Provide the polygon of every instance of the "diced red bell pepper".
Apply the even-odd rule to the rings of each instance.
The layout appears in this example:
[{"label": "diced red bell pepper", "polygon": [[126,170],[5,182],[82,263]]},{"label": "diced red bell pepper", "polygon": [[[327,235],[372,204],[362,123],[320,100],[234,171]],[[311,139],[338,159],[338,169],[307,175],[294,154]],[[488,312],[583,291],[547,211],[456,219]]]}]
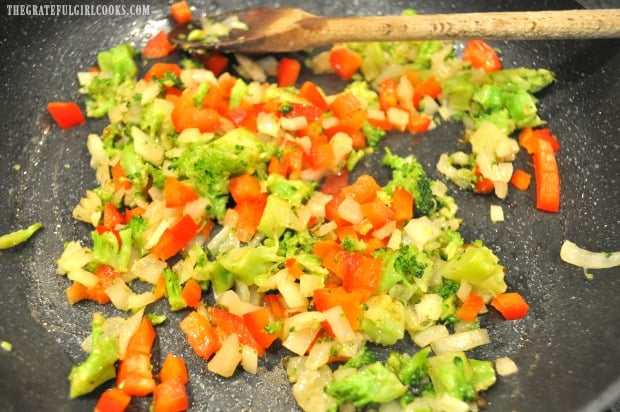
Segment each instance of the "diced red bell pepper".
[{"label": "diced red bell pepper", "polygon": [[523,298],[518,292],[507,292],[496,295],[492,300],[490,305],[500,312],[505,319],[512,320],[521,319],[525,317],[529,310],[529,306]]},{"label": "diced red bell pepper", "polygon": [[182,24],[190,22],[192,19],[192,12],[186,0],[182,0],[171,4],[170,9],[171,16],[177,24]]},{"label": "diced red bell pepper", "polygon": [[196,308],[200,302],[202,298],[202,289],[200,285],[197,281],[193,279],[189,279],[185,284],[182,290],[182,296],[185,302],[189,307]]},{"label": "diced red bell pepper", "polygon": [[299,60],[292,58],[284,57],[278,62],[277,71],[277,82],[279,87],[286,87],[295,85],[299,76],[301,69],[301,64]]},{"label": "diced red bell pepper", "polygon": [[95,405],[94,412],[124,412],[129,405],[131,401],[131,396],[127,394],[118,388],[114,387],[103,392],[99,398],[97,404]]},{"label": "diced red bell pepper", "polygon": [[158,33],[147,42],[142,52],[142,57],[149,59],[153,59],[162,58],[168,56],[171,52],[175,50],[175,46],[170,43],[167,32],[161,31]]},{"label": "diced red bell pepper", "polygon": [[182,383],[185,384],[187,383],[189,379],[186,365],[183,359],[173,354],[169,353],[166,357],[164,361],[160,370],[159,375],[160,382],[165,382],[172,379],[177,377],[180,378]]},{"label": "diced red bell pepper", "polygon": [[484,40],[470,40],[466,43],[463,54],[463,60],[470,62],[473,67],[481,69],[487,72],[491,72],[501,70],[502,66],[501,60],[494,49],[487,43]]},{"label": "diced red bell pepper", "polygon": [[209,360],[212,355],[220,348],[221,344],[216,332],[213,326],[207,318],[197,312],[191,311],[179,324],[181,330],[185,333],[189,344],[197,355],[205,360]]},{"label": "diced red bell pepper", "polygon": [[332,49],[329,54],[329,62],[336,74],[344,80],[350,80],[360,67],[362,62],[362,58],[360,54],[346,48],[338,47]]},{"label": "diced red bell pepper", "polygon": [[185,411],[189,408],[189,404],[186,387],[179,376],[162,382],[155,387],[153,394],[153,412],[180,412]]},{"label": "diced red bell pepper", "polygon": [[173,227],[169,228],[164,232],[156,245],[151,250],[151,252],[161,259],[166,260],[180,252],[194,237],[198,233],[199,227],[194,221],[192,217],[188,215],[184,215]]},{"label": "diced red bell pepper", "polygon": [[56,101],[48,103],[47,108],[50,114],[57,124],[63,129],[68,129],[85,123],[86,121],[81,109],[75,102],[66,102]]},{"label": "diced red bell pepper", "polygon": [[193,188],[174,177],[170,176],[164,182],[163,194],[166,207],[179,207],[198,199],[199,197],[195,190]]},{"label": "diced red bell pepper", "polygon": [[269,308],[261,307],[256,310],[243,315],[243,320],[246,326],[256,341],[262,347],[266,349],[271,346],[271,344],[281,336],[281,332],[270,333],[265,329],[270,323],[274,322]]}]

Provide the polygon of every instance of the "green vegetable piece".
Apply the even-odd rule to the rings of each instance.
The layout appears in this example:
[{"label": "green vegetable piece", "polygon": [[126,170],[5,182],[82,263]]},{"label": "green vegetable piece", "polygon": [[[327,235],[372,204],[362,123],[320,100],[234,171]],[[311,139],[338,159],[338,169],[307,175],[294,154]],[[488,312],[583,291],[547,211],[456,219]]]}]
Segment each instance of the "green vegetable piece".
[{"label": "green vegetable piece", "polygon": [[75,398],[89,393],[108,380],[113,379],[116,375],[115,363],[118,359],[119,355],[118,350],[118,340],[116,337],[102,336],[103,331],[104,317],[99,313],[94,313],[92,323],[92,349],[86,360],[82,363],[72,368],[68,378],[70,382],[70,398]]},{"label": "green vegetable piece", "polygon": [[6,249],[11,248],[25,242],[32,237],[32,235],[42,227],[42,223],[37,222],[24,229],[22,229],[0,236],[0,249]]},{"label": "green vegetable piece", "polygon": [[233,86],[231,90],[229,102],[229,108],[231,109],[235,108],[239,106],[243,97],[248,94],[248,85],[240,78],[238,78]]},{"label": "green vegetable piece", "polygon": [[130,227],[126,227],[117,232],[120,238],[120,248],[119,241],[114,233],[109,231],[99,234],[96,229],[90,233],[93,241],[93,257],[95,262],[108,265],[117,270],[124,270],[128,268],[131,257],[132,247],[132,231]]},{"label": "green vegetable piece", "polygon": [[0,342],[0,348],[8,352],[12,351],[13,345],[9,342],[4,340]]},{"label": "green vegetable piece", "polygon": [[345,367],[350,367],[358,369],[371,364],[377,361],[376,355],[369,349],[367,345],[364,345],[360,350],[345,363]]},{"label": "green vegetable piece", "polygon": [[134,248],[138,251],[139,256],[143,256],[147,254],[148,250],[144,246],[143,234],[148,226],[148,221],[141,216],[133,216],[129,222],[128,221],[127,226],[131,231],[131,237],[133,244]]},{"label": "green vegetable piece", "polygon": [[431,350],[431,348],[427,346],[419,351],[413,356],[397,352],[390,352],[386,364],[388,368],[397,375],[400,381],[409,386],[414,385],[423,385],[424,379],[428,377],[428,356]]},{"label": "green vegetable piece", "polygon": [[428,216],[435,210],[436,204],[431,187],[432,181],[427,175],[422,166],[415,157],[411,156],[405,158],[392,154],[390,150],[386,148],[386,154],[381,163],[388,166],[393,169],[391,181],[384,187],[385,192],[392,196],[395,187],[402,187],[411,193],[415,200],[414,208],[416,216]]},{"label": "green vegetable piece", "polygon": [[473,372],[470,363],[464,353],[460,352],[451,352],[428,358],[429,374],[435,390],[437,394],[447,393],[463,401],[468,402],[474,401],[476,393],[473,382]]},{"label": "green vegetable piece", "polygon": [[496,383],[496,375],[493,363],[489,361],[473,359],[469,359],[472,371],[472,379],[474,388],[477,392],[486,390],[492,386]]},{"label": "green vegetable piece", "polygon": [[506,102],[506,106],[511,116],[515,120],[516,128],[521,128],[529,126],[535,126],[541,123],[541,122],[537,114],[536,99],[534,96],[523,90],[520,90],[508,97]]},{"label": "green vegetable piece", "polygon": [[365,334],[370,341],[383,345],[392,345],[404,337],[405,329],[405,308],[402,303],[386,294],[381,294],[369,298],[366,303],[367,309],[364,311],[360,326],[361,331]]},{"label": "green vegetable piece", "polygon": [[378,145],[381,140],[385,137],[387,133],[383,129],[374,126],[370,123],[367,120],[363,125],[361,130],[365,137],[367,142],[368,142],[369,146],[374,147]]},{"label": "green vegetable piece", "polygon": [[163,274],[166,286],[166,293],[170,307],[171,311],[178,311],[188,306],[182,296],[182,289],[179,281],[178,276],[175,272],[168,268],[163,270]]},{"label": "green vegetable piece", "polygon": [[296,208],[300,206],[311,197],[317,187],[317,183],[315,182],[300,180],[290,180],[279,174],[272,174],[268,176],[266,183],[267,190],[271,193],[287,201],[292,207]]},{"label": "green vegetable piece", "polygon": [[503,104],[503,91],[501,87],[491,84],[485,84],[479,89],[475,92],[473,96],[473,100],[477,102],[481,105],[483,109],[489,111],[496,110],[501,108]]},{"label": "green vegetable piece", "polygon": [[167,319],[167,315],[164,314],[148,313],[145,316],[147,317],[153,326],[156,326],[164,323]]},{"label": "green vegetable piece", "polygon": [[507,288],[504,278],[504,267],[500,265],[497,257],[485,246],[472,245],[464,249],[462,253],[444,264],[440,269],[441,274],[445,278],[460,282],[464,280],[471,284],[474,290],[478,293],[494,295],[505,292]]},{"label": "green vegetable piece", "polygon": [[490,83],[502,88],[506,91],[510,91],[515,92],[520,90],[530,93],[535,93],[546,87],[554,81],[554,74],[550,70],[542,69],[514,68],[516,69],[506,69],[485,74],[484,83]]},{"label": "green vegetable piece", "polygon": [[257,276],[270,273],[272,269],[285,260],[277,254],[277,247],[260,246],[256,247],[247,246],[234,249],[218,256],[216,261],[225,269],[233,274],[235,278],[240,280],[248,285],[252,285]]},{"label": "green vegetable piece", "polygon": [[119,45],[109,50],[98,53],[97,57],[98,65],[102,72],[111,72],[122,79],[132,78],[136,75],[138,70],[134,58],[134,49],[129,43]]},{"label": "green vegetable piece", "polygon": [[357,407],[361,407],[373,403],[386,403],[396,399],[403,395],[406,391],[407,387],[401,383],[397,376],[393,373],[385,366],[379,362],[375,362],[351,375],[348,375],[342,379],[328,383],[325,388],[325,392],[336,399],[341,404],[350,400]]},{"label": "green vegetable piece", "polygon": [[235,279],[233,274],[229,271],[224,268],[220,263],[216,262],[212,262],[212,266],[211,275],[213,288],[216,293],[221,293],[232,288],[234,284]]},{"label": "green vegetable piece", "polygon": [[280,237],[286,229],[303,230],[302,222],[292,209],[292,205],[286,200],[275,195],[268,195],[267,202],[257,229],[261,233],[270,238],[276,239]]}]

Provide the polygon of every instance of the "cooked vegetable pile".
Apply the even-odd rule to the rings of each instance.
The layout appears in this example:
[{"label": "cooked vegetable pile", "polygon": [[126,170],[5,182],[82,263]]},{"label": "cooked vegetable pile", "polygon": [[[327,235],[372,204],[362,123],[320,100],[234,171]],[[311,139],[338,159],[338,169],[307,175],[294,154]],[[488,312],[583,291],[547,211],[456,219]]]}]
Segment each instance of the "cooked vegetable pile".
[{"label": "cooked vegetable pile", "polygon": [[[99,186],[88,191],[74,210],[74,218],[93,226],[89,242],[69,241],[57,262],[57,272],[72,281],[66,292],[71,305],[86,300],[112,305],[127,316],[93,316],[92,332],[83,346],[89,355],[70,372],[71,397],[83,396],[102,384],[108,387],[98,402],[98,410],[124,410],[133,397],[152,396],[154,411],[184,410],[192,405],[185,388],[188,378],[183,360],[170,353],[160,371],[153,371],[152,349],[157,327],[181,328],[196,356],[205,360],[209,372],[228,377],[241,371],[256,373],[262,358],[276,345],[289,350],[286,368],[297,404],[306,411],[334,411],[341,407],[364,408],[384,404],[408,410],[477,410],[482,394],[497,381],[494,361],[471,359],[465,352],[489,342],[488,332],[480,326],[480,317],[489,310],[499,311],[506,319],[522,319],[529,307],[518,292],[507,291],[506,271],[492,251],[479,241],[461,238],[458,209],[444,182],[431,179],[413,154],[402,157],[378,146],[389,131],[422,133],[446,121],[462,121],[472,151],[441,155],[437,166],[450,182],[473,192],[506,197],[509,185],[526,191],[531,174],[511,165],[522,146],[533,155],[540,210],[558,211],[559,183],[554,151],[558,143],[537,115],[535,93],[554,81],[550,71],[521,68],[503,70],[496,52],[482,41],[469,41],[460,57],[451,41],[340,44],[303,62],[283,55],[257,62],[229,55],[185,56],[180,63],[148,61],[146,74],[139,74],[137,52],[129,43],[98,53],[96,69],[78,74],[88,117],[107,117],[109,124],[98,134],[88,135],[87,144]],[[343,90],[329,94],[315,82],[297,80],[304,63],[317,73],[351,80]],[[392,177],[385,183],[366,173],[352,179],[348,175],[362,158],[375,152]],[[160,33],[146,46],[141,58],[157,59],[174,51]],[[151,312],[149,304],[166,298],[170,311],[181,311],[184,319],[178,324]],[[374,348],[412,341],[408,353],[393,352],[380,360]],[[233,57],[239,60],[238,72],[264,75],[274,83],[226,71]],[[172,13],[187,18],[187,11],[175,3]]]}]

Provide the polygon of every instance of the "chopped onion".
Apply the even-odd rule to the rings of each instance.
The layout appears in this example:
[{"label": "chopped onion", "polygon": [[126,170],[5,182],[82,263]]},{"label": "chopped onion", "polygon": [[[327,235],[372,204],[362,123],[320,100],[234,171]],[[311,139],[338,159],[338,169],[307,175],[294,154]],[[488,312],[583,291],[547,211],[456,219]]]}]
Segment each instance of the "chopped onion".
[{"label": "chopped onion", "polygon": [[431,344],[431,347],[434,353],[438,355],[449,352],[470,350],[476,347],[490,343],[490,339],[486,329],[477,329],[473,330],[456,333],[446,337],[434,340]]},{"label": "chopped onion", "polygon": [[324,287],[324,279],[322,276],[318,276],[314,274],[304,274],[300,276],[299,282],[300,286],[299,285],[300,292],[303,297],[313,297],[314,291],[320,288]]},{"label": "chopped onion", "polygon": [[394,107],[390,107],[387,111],[388,120],[394,127],[400,131],[405,131],[406,127],[409,122],[409,113],[405,110]]},{"label": "chopped onion", "polygon": [[232,332],[222,343],[221,347],[207,364],[207,369],[211,372],[224,377],[231,377],[234,373],[242,358],[238,335]]},{"label": "chopped onion", "polygon": [[345,342],[353,340],[355,336],[354,332],[341,306],[337,305],[323,312],[326,320],[328,323],[336,338],[340,342]]},{"label": "chopped onion", "polygon": [[260,112],[257,116],[257,128],[260,133],[263,133],[273,137],[275,137],[279,134],[280,128],[280,121],[275,114],[271,113]]},{"label": "chopped onion", "polygon": [[320,329],[320,325],[313,328],[296,329],[291,332],[289,332],[286,338],[282,343],[282,346],[286,348],[292,352],[301,356],[301,355],[305,354],[315,340],[318,333]]},{"label": "chopped onion", "polygon": [[130,338],[134,335],[140,324],[144,313],[144,307],[125,320],[124,324],[119,331],[118,337],[119,359],[124,359]]},{"label": "chopped onion", "polygon": [[334,166],[345,159],[348,154],[352,152],[353,148],[353,141],[351,137],[347,134],[342,132],[338,132],[331,138],[329,142],[332,148],[334,155]]},{"label": "chopped onion", "polygon": [[252,374],[256,374],[258,369],[258,353],[255,349],[248,345],[244,345],[241,350],[241,364],[243,369],[247,372]]},{"label": "chopped onion", "polygon": [[345,197],[345,198],[338,207],[337,211],[339,216],[343,219],[350,223],[357,224],[361,222],[364,218],[362,211],[361,206],[358,202],[351,197]]},{"label": "chopped onion", "polygon": [[290,131],[294,131],[301,130],[307,127],[308,123],[307,118],[303,116],[299,116],[291,118],[285,117],[280,118],[280,124],[283,129]]},{"label": "chopped onion", "polygon": [[134,293],[128,296],[127,302],[127,306],[128,310],[135,310],[141,308],[143,308],[149,304],[154,302],[158,300],[155,295],[152,291],[148,291],[138,294],[139,293]]},{"label": "chopped onion", "polygon": [[372,232],[372,236],[377,239],[382,239],[386,238],[392,234],[392,233],[396,228],[396,221],[390,220],[383,226],[377,229]]},{"label": "chopped onion", "polygon": [[125,311],[129,310],[128,301],[129,297],[134,293],[126,284],[121,278],[116,278],[109,287],[105,289],[105,293],[107,294],[114,306],[118,309]]},{"label": "chopped onion", "polygon": [[134,262],[130,269],[132,276],[153,285],[156,285],[163,271],[167,266],[166,262],[161,260],[152,254],[148,254]]},{"label": "chopped onion", "polygon": [[562,245],[560,252],[561,259],[570,264],[581,267],[585,269],[602,269],[620,266],[620,251],[614,252],[594,252],[580,247],[571,241],[565,240]]},{"label": "chopped onion", "polygon": [[470,283],[465,280],[462,280],[459,289],[457,290],[456,295],[462,303],[463,302],[464,302],[472,291],[472,287]]},{"label": "chopped onion", "polygon": [[322,340],[314,344],[308,355],[306,359],[305,366],[307,369],[311,369],[315,370],[324,365],[327,364],[332,353],[333,347],[333,341],[327,340]]},{"label": "chopped onion", "polygon": [[217,297],[217,301],[218,305],[225,307],[229,312],[239,316],[252,312],[258,309],[258,306],[252,304],[248,302],[242,300],[236,292],[232,290],[227,290]]},{"label": "chopped onion", "polygon": [[412,84],[406,76],[402,76],[399,81],[396,90],[399,102],[402,107],[410,111],[415,109],[413,105],[414,88]]},{"label": "chopped onion", "polygon": [[308,300],[301,294],[300,287],[299,283],[296,282],[289,276],[285,277],[281,277],[277,282],[277,288],[282,295],[286,304],[290,308],[305,308],[308,304]]},{"label": "chopped onion", "polygon": [[422,348],[430,344],[435,340],[447,337],[450,335],[449,331],[445,325],[441,324],[437,324],[430,327],[418,333],[412,334],[411,338],[415,344]]},{"label": "chopped onion", "polygon": [[498,375],[503,376],[507,376],[518,372],[518,368],[515,362],[511,358],[505,357],[500,357],[495,362],[495,367]]},{"label": "chopped onion", "polygon": [[490,205],[490,213],[491,221],[494,222],[499,222],[504,221],[504,214],[502,206],[498,205]]}]

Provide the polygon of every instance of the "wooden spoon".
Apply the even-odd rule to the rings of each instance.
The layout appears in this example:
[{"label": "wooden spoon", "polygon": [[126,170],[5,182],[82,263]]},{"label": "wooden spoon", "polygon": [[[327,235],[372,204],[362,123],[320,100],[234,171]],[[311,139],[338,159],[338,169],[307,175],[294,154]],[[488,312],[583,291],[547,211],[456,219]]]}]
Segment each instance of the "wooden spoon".
[{"label": "wooden spoon", "polygon": [[174,28],[169,35],[171,42],[187,50],[217,50],[250,53],[291,52],[346,41],[454,40],[463,40],[477,38],[492,40],[592,39],[620,37],[620,9],[606,9],[518,12],[492,12],[398,16],[338,17],[324,17],[311,14],[297,8],[253,8],[226,13],[212,17],[211,21],[220,21],[229,16],[236,16],[249,26],[249,30],[233,30],[229,35],[211,43],[196,41],[187,41],[187,35],[192,29],[201,28],[201,23],[196,21]]}]

